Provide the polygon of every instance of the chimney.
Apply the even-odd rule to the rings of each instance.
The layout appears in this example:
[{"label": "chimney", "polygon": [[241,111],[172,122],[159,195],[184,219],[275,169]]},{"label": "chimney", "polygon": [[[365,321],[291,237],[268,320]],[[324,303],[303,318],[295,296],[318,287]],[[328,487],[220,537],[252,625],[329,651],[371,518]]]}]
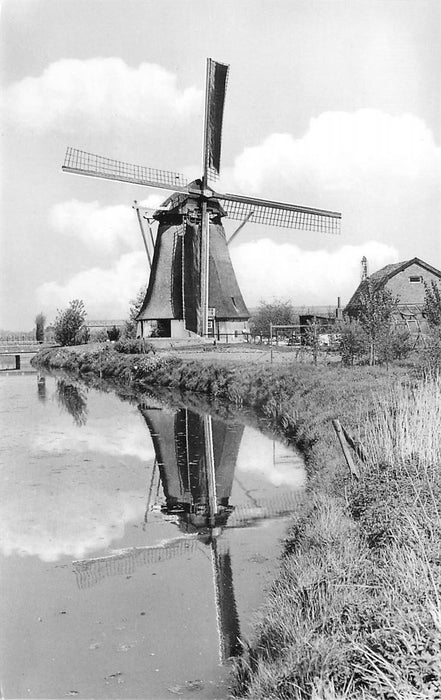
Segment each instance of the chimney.
[{"label": "chimney", "polygon": [[337,306],[335,314],[337,320],[342,320],[343,318],[343,311],[341,307],[341,300],[340,296],[338,296],[337,301]]}]

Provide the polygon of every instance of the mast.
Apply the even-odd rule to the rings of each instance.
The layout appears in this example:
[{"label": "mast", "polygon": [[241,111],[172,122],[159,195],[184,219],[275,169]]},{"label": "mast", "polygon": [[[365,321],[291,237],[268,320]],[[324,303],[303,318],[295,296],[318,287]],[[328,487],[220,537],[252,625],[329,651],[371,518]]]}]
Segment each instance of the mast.
[{"label": "mast", "polygon": [[205,193],[208,183],[208,168],[209,158],[208,154],[209,144],[209,131],[210,125],[209,121],[210,105],[210,79],[211,59],[207,58],[206,67],[206,81],[205,104],[203,156],[203,169],[201,191],[201,256],[200,263],[201,269],[200,288],[201,300],[200,298],[201,318],[200,322],[201,328],[201,337],[208,335],[208,306],[209,284],[209,223],[207,205],[207,201],[205,198]]}]

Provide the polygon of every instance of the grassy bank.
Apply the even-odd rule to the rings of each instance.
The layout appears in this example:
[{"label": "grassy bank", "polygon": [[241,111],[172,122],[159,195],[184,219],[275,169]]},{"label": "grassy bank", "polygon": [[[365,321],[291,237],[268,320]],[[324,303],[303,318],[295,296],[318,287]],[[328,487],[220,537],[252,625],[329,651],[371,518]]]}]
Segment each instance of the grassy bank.
[{"label": "grassy bank", "polygon": [[[234,692],[237,697],[264,698],[441,698],[441,554],[440,545],[441,447],[441,385],[438,379],[409,380],[404,369],[313,367],[287,361],[270,366],[240,359],[178,356],[172,353],[139,356],[119,355],[111,350],[58,349],[42,353],[36,361],[41,365],[114,380],[136,389],[154,385],[198,392],[248,407],[269,421],[304,452],[309,474],[310,497],[303,509],[294,515],[279,576],[260,615],[254,639],[247,644],[234,672]],[[337,417],[350,433],[360,436],[367,456],[358,484],[350,480],[330,421]]]}]

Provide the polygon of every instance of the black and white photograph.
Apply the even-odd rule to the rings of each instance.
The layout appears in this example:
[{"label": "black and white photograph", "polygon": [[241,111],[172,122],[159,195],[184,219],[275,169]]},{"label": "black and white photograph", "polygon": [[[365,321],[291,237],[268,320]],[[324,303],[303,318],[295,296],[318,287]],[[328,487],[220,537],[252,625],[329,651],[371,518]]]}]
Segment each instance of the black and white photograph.
[{"label": "black and white photograph", "polygon": [[0,699],[34,699],[261,700],[438,700],[441,692],[441,0],[2,0],[0,7],[1,92],[0,327]]}]

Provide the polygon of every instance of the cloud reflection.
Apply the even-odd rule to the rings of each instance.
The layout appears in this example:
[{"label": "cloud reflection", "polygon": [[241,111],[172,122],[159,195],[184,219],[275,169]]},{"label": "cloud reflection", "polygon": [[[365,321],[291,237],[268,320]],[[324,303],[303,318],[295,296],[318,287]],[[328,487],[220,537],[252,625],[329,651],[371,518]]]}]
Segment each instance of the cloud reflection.
[{"label": "cloud reflection", "polygon": [[244,432],[239,452],[237,464],[237,477],[242,472],[252,473],[253,472],[262,476],[270,483],[276,486],[288,486],[301,489],[306,483],[306,473],[302,457],[291,448],[278,441],[274,441],[253,428],[247,427]]},{"label": "cloud reflection", "polygon": [[143,493],[131,492],[108,492],[81,485],[75,486],[71,483],[57,492],[39,488],[28,485],[19,498],[8,499],[2,508],[0,516],[0,548],[3,554],[35,555],[45,562],[54,562],[65,556],[80,558],[91,552],[107,548],[111,543],[122,538],[127,523],[142,519],[145,507],[145,497]]}]

